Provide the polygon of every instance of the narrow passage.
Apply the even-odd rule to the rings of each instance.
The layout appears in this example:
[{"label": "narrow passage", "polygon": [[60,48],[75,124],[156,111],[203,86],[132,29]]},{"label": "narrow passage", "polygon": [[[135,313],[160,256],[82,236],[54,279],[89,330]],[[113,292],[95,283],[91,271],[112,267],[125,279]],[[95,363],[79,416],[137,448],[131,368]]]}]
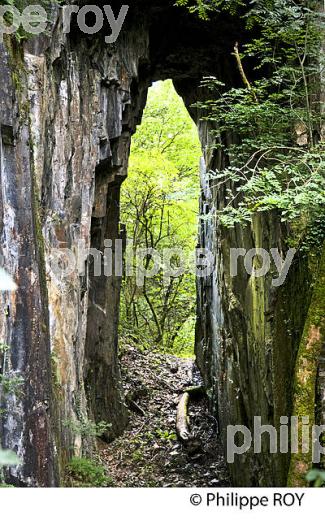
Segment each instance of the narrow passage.
[{"label": "narrow passage", "polygon": [[222,454],[216,419],[209,414],[206,397],[190,401],[189,412],[190,424],[193,437],[192,443],[185,447],[177,439],[175,427],[177,405],[184,389],[189,386],[201,385],[201,378],[193,359],[155,353],[142,353],[137,348],[129,346],[122,355],[122,375],[130,416],[129,426],[123,435],[110,444],[100,444],[101,457],[108,470],[113,486],[122,487],[220,487],[229,485],[227,470]]}]

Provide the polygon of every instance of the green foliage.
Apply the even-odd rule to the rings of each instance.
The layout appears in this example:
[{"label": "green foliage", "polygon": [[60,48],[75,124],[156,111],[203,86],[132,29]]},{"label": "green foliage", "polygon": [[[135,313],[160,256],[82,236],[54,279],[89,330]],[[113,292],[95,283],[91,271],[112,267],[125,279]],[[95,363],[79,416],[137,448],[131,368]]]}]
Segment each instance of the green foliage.
[{"label": "green foliage", "polygon": [[312,487],[323,487],[325,484],[325,471],[315,468],[309,471],[305,477],[307,481],[308,482],[314,486]]},{"label": "green foliage", "polygon": [[177,440],[177,436],[176,435],[173,431],[170,431],[158,429],[156,431],[156,435],[162,440],[171,441],[175,441]]},{"label": "green foliage", "polygon": [[[51,12],[53,11],[53,7],[61,2],[61,0],[0,0],[0,6],[11,6],[16,8],[21,14],[25,8],[33,5],[37,6],[41,6],[47,13],[47,19],[50,20],[51,18]],[[14,34],[13,34],[18,43],[31,37],[34,37],[34,35],[25,31],[21,25]],[[9,13],[5,15],[5,21],[8,25],[12,25],[12,15]],[[32,22],[32,25],[39,26],[37,21],[34,25]]]},{"label": "green foliage", "polygon": [[23,392],[22,387],[24,383],[24,378],[20,376],[14,376],[10,374],[0,374],[0,391],[6,395],[11,394],[13,394],[17,396],[21,396]]},{"label": "green foliage", "polygon": [[[186,258],[194,252],[197,236],[198,193],[198,167],[201,151],[196,129],[182,101],[176,93],[171,81],[154,83],[149,93],[147,106],[144,113],[143,120],[133,139],[130,158],[128,179],[123,186],[121,202],[121,219],[126,225],[128,239],[132,240],[134,249],[153,247],[163,259],[163,252],[168,248],[179,248]],[[121,313],[121,336],[130,341],[141,341],[141,348],[157,348],[181,355],[192,354],[194,341],[195,289],[195,279],[189,268],[183,275],[165,280],[162,268],[158,274],[145,280],[143,287],[137,287],[135,276],[129,276],[124,280]],[[179,258],[175,255],[170,263],[175,267],[179,265]],[[145,261],[145,267],[151,267],[151,261],[149,257]],[[137,260],[133,259],[134,267]]]},{"label": "green foliage", "polygon": [[[324,240],[325,236],[325,215],[323,209],[313,220],[303,227],[302,237],[300,241],[300,250],[311,253],[312,252],[318,258],[319,258]],[[292,245],[296,246],[297,244]]]},{"label": "green foliage", "polygon": [[9,351],[11,347],[5,343],[1,342],[0,343],[0,354],[3,354]]},{"label": "green foliage", "polygon": [[142,450],[141,449],[137,449],[133,452],[132,452],[131,456],[134,462],[142,462],[144,459],[144,454]]},{"label": "green foliage", "polygon": [[112,425],[103,421],[96,423],[90,420],[86,419],[78,421],[65,421],[63,425],[69,428],[72,433],[79,435],[83,438],[92,437],[101,437]]},{"label": "green foliage", "polygon": [[[227,89],[216,77],[204,78],[203,86],[211,92],[211,97],[206,102],[197,104],[204,114],[203,119],[210,121],[217,130],[213,131],[216,142],[215,149],[221,149],[229,158],[228,164],[221,170],[210,173],[211,186],[225,193],[226,203],[218,215],[222,224],[230,227],[237,223],[244,223],[251,220],[252,213],[276,209],[281,212],[282,220],[299,221],[308,224],[318,217],[325,200],[324,157],[324,145],[320,140],[321,129],[324,125],[319,97],[319,75],[324,66],[320,48],[323,35],[318,14],[311,9],[312,2],[302,2],[298,4],[291,0],[259,0],[251,3],[252,7],[247,17],[248,27],[257,26],[260,36],[243,46],[242,52],[235,58],[242,64],[244,72],[237,75],[243,79],[243,87]],[[229,146],[226,136],[235,136]]]},{"label": "green foliage", "polygon": [[[173,346],[172,350],[174,354],[180,357],[188,358],[193,356],[193,346],[195,342],[194,335],[196,320],[195,310],[192,306],[193,311],[179,329],[177,334],[174,339]],[[192,295],[194,299],[196,295]]]},{"label": "green foliage", "polygon": [[235,14],[239,8],[245,6],[244,0],[177,0],[176,5],[180,6],[184,6],[188,8],[190,13],[195,13],[202,19],[207,20],[212,12],[218,11],[222,10],[230,12],[230,14]]},{"label": "green foliage", "polygon": [[73,457],[66,468],[66,487],[85,487],[89,488],[100,487],[107,487],[112,486],[112,479],[107,476],[104,466],[91,459],[83,458]]}]

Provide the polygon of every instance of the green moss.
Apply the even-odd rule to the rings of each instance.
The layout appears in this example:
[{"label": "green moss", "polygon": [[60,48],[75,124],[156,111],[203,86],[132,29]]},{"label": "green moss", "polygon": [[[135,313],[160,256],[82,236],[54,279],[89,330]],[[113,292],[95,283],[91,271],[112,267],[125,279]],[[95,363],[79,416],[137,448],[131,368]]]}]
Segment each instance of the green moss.
[{"label": "green moss", "polygon": [[65,481],[66,487],[86,487],[90,488],[95,487],[108,487],[112,486],[112,479],[107,476],[105,468],[98,462],[90,459],[84,458],[73,457],[66,467],[66,479]]},{"label": "green moss", "polygon": [[[249,281],[248,288],[249,292],[248,299],[248,304],[251,310],[250,315],[251,331],[254,337],[254,341],[260,345],[263,345],[265,341],[265,284],[264,277],[256,277],[252,276]],[[254,235],[256,248],[263,248],[262,231],[262,227],[261,218],[259,214],[253,216],[252,221],[252,227]],[[259,269],[261,266],[261,259],[255,255],[254,262],[254,269]]]},{"label": "green moss", "polygon": [[61,391],[62,385],[60,372],[59,365],[59,361],[57,356],[55,352],[51,352],[51,356],[52,380],[53,386],[57,392],[61,395]]},{"label": "green moss", "polygon": [[29,110],[29,104],[25,96],[25,85],[27,85],[27,75],[24,61],[24,57],[23,50],[22,46],[18,45],[16,41],[12,35],[4,35],[4,44],[9,56],[9,62],[11,73],[12,84],[16,94],[18,103],[20,121],[22,119],[20,115],[23,113],[28,116]]},{"label": "green moss", "polygon": [[[325,322],[324,318],[325,298],[325,246],[324,244],[312,298],[299,348],[296,365],[294,388],[294,398],[293,415],[299,417],[309,417],[309,423],[315,423],[315,402],[317,369],[321,348],[325,338]],[[307,472],[312,466],[312,450],[305,454],[300,452],[292,455],[289,473],[288,482],[289,486],[306,486],[305,476]],[[299,428],[299,439],[301,447],[301,428]]]}]

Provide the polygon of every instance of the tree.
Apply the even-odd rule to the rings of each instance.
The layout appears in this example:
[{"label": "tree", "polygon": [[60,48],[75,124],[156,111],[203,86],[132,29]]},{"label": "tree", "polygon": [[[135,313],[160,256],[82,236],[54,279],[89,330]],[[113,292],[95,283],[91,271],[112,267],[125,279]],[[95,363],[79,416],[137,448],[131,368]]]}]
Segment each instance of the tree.
[{"label": "tree", "polygon": [[[221,148],[229,159],[227,166],[220,171],[211,172],[211,185],[218,189],[225,185],[227,190],[227,203],[219,212],[219,220],[226,226],[250,221],[253,213],[275,209],[279,210],[283,220],[295,222],[295,232],[299,226],[302,236],[311,224],[317,222],[325,202],[324,161],[324,144],[321,140],[321,134],[324,123],[320,95],[320,80],[324,72],[323,58],[320,51],[323,33],[320,27],[319,13],[312,9],[315,2],[302,2],[298,4],[291,0],[260,0],[253,3],[247,19],[249,28],[257,26],[259,35],[243,46],[236,44],[234,50],[234,63],[242,80],[242,87],[229,89],[216,78],[205,78],[203,85],[210,90],[212,99],[197,105],[217,130],[213,131],[217,148]],[[255,80],[250,79],[245,69],[252,70],[252,60],[255,64]],[[226,144],[226,134],[237,135],[230,146]]]},{"label": "tree", "polygon": [[[198,163],[201,152],[195,125],[191,120],[182,101],[176,93],[171,81],[155,83],[150,91],[142,122],[133,139],[129,169],[129,175],[123,189],[121,202],[122,218],[126,225],[128,238],[132,241],[132,249],[134,253],[141,248],[153,248],[162,260],[168,249],[180,249],[187,259],[195,248],[197,232],[198,197]],[[142,286],[138,285],[136,275],[126,276],[123,285],[121,316],[121,335],[126,334],[136,339],[141,338],[142,346],[157,347],[170,352],[187,353],[192,351],[194,342],[195,306],[195,275],[188,268],[178,276],[167,277],[163,263],[157,274],[151,278],[145,278]],[[170,258],[173,269],[179,267],[180,259],[176,254]],[[147,270],[152,265],[153,259],[148,255],[144,260],[144,266]],[[138,261],[135,255],[133,259],[134,265]]]}]

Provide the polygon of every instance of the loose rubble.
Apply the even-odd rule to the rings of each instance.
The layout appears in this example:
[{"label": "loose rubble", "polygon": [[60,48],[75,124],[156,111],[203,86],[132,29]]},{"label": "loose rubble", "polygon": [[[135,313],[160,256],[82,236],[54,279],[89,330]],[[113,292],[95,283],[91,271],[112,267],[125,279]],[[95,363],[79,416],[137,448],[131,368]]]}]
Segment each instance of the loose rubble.
[{"label": "loose rubble", "polygon": [[229,485],[227,470],[222,453],[216,419],[210,415],[206,398],[191,402],[189,408],[190,425],[194,438],[193,444],[186,448],[178,441],[175,430],[176,408],[183,391],[188,386],[202,384],[201,378],[193,359],[178,358],[174,356],[154,353],[144,353],[133,347],[129,347],[124,353],[121,360],[126,402],[130,411],[130,419],[128,427],[123,435],[110,444],[99,443],[101,458],[107,467],[108,473],[116,487],[223,487]]}]

